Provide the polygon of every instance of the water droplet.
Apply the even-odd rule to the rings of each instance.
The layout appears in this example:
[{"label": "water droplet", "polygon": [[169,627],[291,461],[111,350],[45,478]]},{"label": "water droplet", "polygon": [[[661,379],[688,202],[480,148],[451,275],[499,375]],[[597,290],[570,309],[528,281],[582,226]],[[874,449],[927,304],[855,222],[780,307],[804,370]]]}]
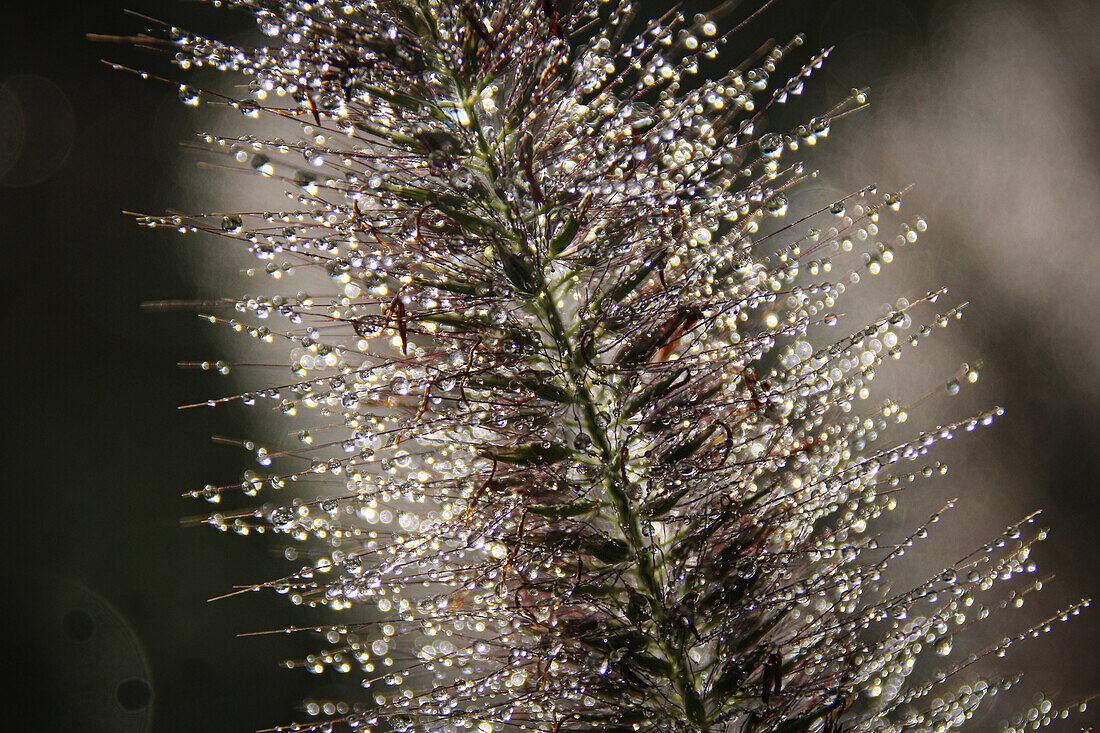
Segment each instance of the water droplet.
[{"label": "water droplet", "polygon": [[181,102],[186,105],[194,107],[199,105],[201,97],[199,90],[188,85],[180,85],[178,95]]},{"label": "water droplet", "polygon": [[782,153],[784,145],[783,139],[780,135],[773,133],[769,133],[762,136],[758,141],[759,148],[764,156],[770,158],[778,158]]},{"label": "water droplet", "polygon": [[223,217],[221,223],[222,230],[231,234],[237,234],[242,230],[243,226],[242,218],[238,215],[232,214]]},{"label": "water droplet", "polygon": [[252,119],[258,118],[260,113],[260,105],[256,102],[250,99],[243,99],[233,103],[233,104],[243,116]]},{"label": "water droplet", "polygon": [[780,217],[785,215],[788,209],[788,200],[784,194],[776,193],[765,202],[765,209],[773,216]]},{"label": "water droplet", "polygon": [[270,520],[273,525],[277,527],[284,527],[294,522],[296,515],[295,511],[290,507],[280,507],[271,512]]}]

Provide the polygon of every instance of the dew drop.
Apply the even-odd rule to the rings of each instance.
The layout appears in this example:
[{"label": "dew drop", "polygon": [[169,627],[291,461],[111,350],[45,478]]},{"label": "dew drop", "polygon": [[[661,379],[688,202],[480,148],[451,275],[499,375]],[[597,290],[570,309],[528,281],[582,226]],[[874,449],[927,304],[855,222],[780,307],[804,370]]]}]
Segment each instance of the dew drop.
[{"label": "dew drop", "polygon": [[222,230],[231,234],[237,234],[243,229],[243,223],[241,217],[234,214],[223,216],[221,223]]},{"label": "dew drop", "polygon": [[180,85],[178,95],[180,101],[185,105],[194,107],[199,105],[200,101],[200,92],[195,88],[188,85]]}]

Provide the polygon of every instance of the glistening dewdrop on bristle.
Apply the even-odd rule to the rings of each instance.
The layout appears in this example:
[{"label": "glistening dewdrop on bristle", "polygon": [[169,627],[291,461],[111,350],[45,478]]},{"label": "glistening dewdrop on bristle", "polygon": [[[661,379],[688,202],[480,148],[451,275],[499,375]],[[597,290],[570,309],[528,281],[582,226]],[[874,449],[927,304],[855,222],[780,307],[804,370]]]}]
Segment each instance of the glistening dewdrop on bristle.
[{"label": "glistening dewdrop on bristle", "polygon": [[[934,427],[911,427],[923,401],[956,394],[978,379],[980,364],[964,364],[931,394],[912,399],[871,389],[876,374],[962,317],[965,305],[942,289],[905,294],[873,322],[854,326],[839,307],[864,279],[879,275],[927,229],[922,217],[899,214],[906,191],[869,186],[809,210],[791,199],[797,185],[817,175],[793,158],[869,102],[861,88],[790,129],[769,129],[768,114],[799,96],[831,53],[806,51],[802,37],[766,45],[718,79],[702,79],[740,23],[731,4],[694,17],[676,9],[646,22],[632,2],[379,0],[222,1],[254,14],[267,46],[237,46],[167,26],[134,41],[170,52],[179,70],[215,69],[232,74],[239,96],[171,80],[184,106],[218,105],[265,130],[263,135],[203,134],[201,145],[227,165],[286,187],[283,210],[138,217],[139,224],[217,237],[254,255],[263,293],[195,304],[209,323],[255,338],[286,360],[282,378],[248,371],[254,388],[187,406],[240,404],[272,411],[291,428],[284,444],[228,441],[254,454],[258,466],[236,483],[187,491],[224,509],[198,520],[219,530],[284,541],[291,572],[235,591],[267,590],[329,614],[326,625],[270,631],[318,634],[319,651],[285,666],[359,682],[360,696],[303,702],[303,719],[275,731],[648,731],[756,733],[938,733],[968,726],[986,700],[1016,685],[1017,675],[989,662],[1081,610],[1084,602],[984,647],[964,642],[972,626],[1016,608],[1042,586],[1029,553],[1046,536],[1033,514],[915,587],[893,588],[891,563],[930,539],[941,513],[902,533],[882,522],[910,485],[948,472],[933,454],[941,443],[993,422],[1000,407]],[[1069,714],[1044,698],[1003,730],[1032,730]],[[225,374],[239,366],[225,359],[188,365]]]}]

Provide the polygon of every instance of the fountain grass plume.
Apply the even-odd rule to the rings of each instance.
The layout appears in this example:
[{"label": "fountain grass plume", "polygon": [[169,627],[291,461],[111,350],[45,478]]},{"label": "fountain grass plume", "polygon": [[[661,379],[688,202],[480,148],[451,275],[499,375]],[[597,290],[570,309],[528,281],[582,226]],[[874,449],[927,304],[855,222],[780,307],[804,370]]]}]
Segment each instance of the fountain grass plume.
[{"label": "fountain grass plume", "polygon": [[[296,447],[246,445],[261,463],[239,483],[189,492],[217,504],[226,496],[264,497],[202,518],[219,530],[273,535],[298,547],[287,556],[309,561],[282,577],[250,585],[332,613],[320,632],[324,648],[287,666],[361,679],[361,699],[308,702],[306,719],[277,730],[512,731],[628,731],[826,733],[943,731],[965,727],[984,701],[1013,684],[1017,676],[982,677],[980,662],[1080,611],[1079,603],[1041,624],[961,656],[951,651],[956,634],[1039,587],[1029,552],[1045,536],[1032,514],[926,581],[899,592],[890,585],[890,564],[927,536],[939,513],[894,541],[874,529],[910,482],[947,471],[930,455],[939,443],[993,422],[1000,408],[911,433],[903,398],[864,408],[876,371],[963,315],[942,290],[909,296],[873,323],[848,328],[837,307],[861,279],[882,269],[926,229],[922,218],[897,215],[905,192],[865,187],[787,222],[790,190],[815,174],[795,158],[868,100],[861,89],[791,129],[766,129],[769,115],[798,96],[830,54],[805,51],[802,38],[768,44],[720,78],[700,79],[699,71],[753,15],[719,28],[734,4],[692,17],[677,9],[645,23],[627,0],[370,0],[225,0],[253,14],[270,45],[242,47],[167,26],[135,41],[171,53],[180,69],[216,68],[246,82],[242,99],[182,83],[182,102],[220,104],[288,130],[288,137],[203,135],[204,146],[285,185],[287,210],[138,217],[141,224],[216,235],[253,253],[278,293],[207,303],[208,320],[286,349],[291,377],[201,404],[242,403],[318,419]],[[1066,716],[1045,700],[1006,728],[1016,730]],[[942,386],[950,394],[978,377],[965,365]]]}]

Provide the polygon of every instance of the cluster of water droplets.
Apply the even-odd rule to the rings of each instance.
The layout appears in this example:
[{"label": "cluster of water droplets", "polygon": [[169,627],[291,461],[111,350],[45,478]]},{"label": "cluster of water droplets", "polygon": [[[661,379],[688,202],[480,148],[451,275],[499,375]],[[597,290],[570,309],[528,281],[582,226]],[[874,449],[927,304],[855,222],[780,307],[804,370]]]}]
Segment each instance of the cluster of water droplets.
[{"label": "cluster of water droplets", "polygon": [[[286,185],[285,210],[141,217],[141,224],[219,236],[248,250],[260,263],[246,274],[269,278],[277,295],[251,295],[203,305],[208,319],[287,353],[288,377],[200,405],[239,403],[317,419],[288,446],[239,442],[258,462],[239,482],[188,492],[221,506],[201,521],[225,532],[275,534],[295,570],[250,586],[340,614],[330,626],[280,630],[318,633],[325,648],[287,667],[361,678],[363,699],[305,701],[306,720],[285,730],[382,729],[401,731],[515,730],[814,731],[944,731],[964,725],[982,701],[1015,683],[972,676],[971,667],[1080,610],[1077,605],[1037,627],[956,660],[956,636],[994,610],[1015,608],[1036,588],[1029,549],[1044,536],[1030,517],[930,580],[901,593],[888,589],[889,564],[928,536],[939,513],[898,541],[872,530],[906,484],[947,472],[930,454],[939,443],[992,422],[1000,408],[914,433],[905,424],[923,399],[876,395],[882,407],[867,407],[876,372],[960,318],[965,304],[949,304],[944,289],[900,299],[877,322],[840,332],[838,304],[861,279],[879,274],[927,228],[922,218],[896,216],[904,194],[867,187],[786,224],[792,187],[814,175],[791,155],[827,137],[836,121],[867,103],[862,89],[792,130],[765,130],[767,112],[797,96],[830,54],[827,49],[796,64],[803,40],[772,44],[720,79],[692,79],[727,41],[713,18],[676,13],[638,24],[634,3],[525,0],[455,4],[426,0],[227,3],[252,10],[272,46],[237,47],[170,27],[166,34],[181,69],[211,68],[246,75],[250,96],[239,100],[183,83],[178,93],[185,106],[208,101],[287,128],[286,137],[205,134],[207,149]],[[965,364],[940,387],[949,396],[977,380],[979,367]],[[1045,700],[1010,731],[1063,716]],[[224,374],[235,366],[219,360],[198,365]],[[925,670],[929,652],[948,666]]]}]

